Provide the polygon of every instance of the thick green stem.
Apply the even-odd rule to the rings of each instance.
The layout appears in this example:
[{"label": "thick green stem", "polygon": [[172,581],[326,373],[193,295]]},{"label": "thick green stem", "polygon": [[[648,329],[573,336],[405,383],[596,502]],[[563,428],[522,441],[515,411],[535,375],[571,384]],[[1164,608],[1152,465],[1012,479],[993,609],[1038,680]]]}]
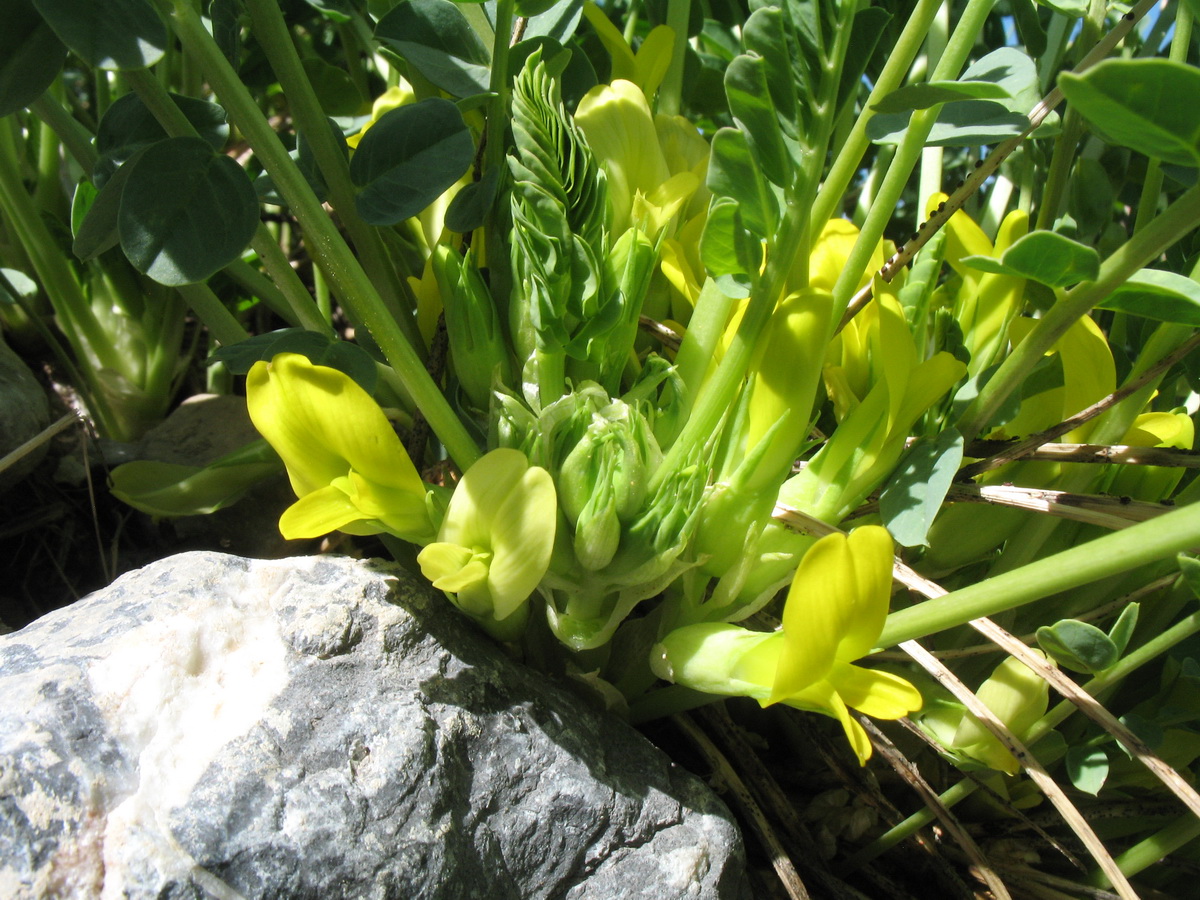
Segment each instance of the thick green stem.
[{"label": "thick green stem", "polygon": [[958,428],[968,442],[978,436],[989,423],[1009,394],[1022,383],[1036,364],[1080,317],[1086,314],[1131,276],[1200,224],[1200,185],[1190,189],[1158,217],[1105,260],[1095,281],[1081,283],[1071,290],[1042,317],[1027,338],[1019,344],[987,383],[959,422]]},{"label": "thick green stem", "polygon": [[348,161],[329,125],[328,119],[305,72],[278,3],[273,0],[248,0],[246,5],[252,19],[254,32],[283,88],[298,130],[304,134],[328,187],[331,204],[338,214],[379,297],[414,349],[423,347],[414,318],[416,303],[406,280],[408,272],[397,270],[403,263],[400,257],[389,257],[377,230],[362,220],[354,206],[355,188],[350,178]]},{"label": "thick green stem", "polygon": [[66,149],[86,173],[90,175],[97,156],[92,140],[92,136],[82,124],[75,120],[50,92],[46,92],[29,107],[30,111],[53,130]]},{"label": "thick green stem", "polygon": [[1200,506],[1189,506],[1101,537],[1012,571],[893,613],[889,616],[878,642],[880,647],[889,647],[907,640],[913,640],[1013,608],[1166,558],[1178,552],[1200,548]]},{"label": "thick green stem", "polygon": [[[351,313],[366,324],[381,349],[452,458],[464,471],[480,456],[478,448],[441,393],[401,329],[303,177],[249,93],[210,36],[187,0],[173,0],[166,10],[170,23],[187,51],[195,55],[208,80],[233,121],[246,138],[306,233],[308,248]],[[162,7],[168,0],[156,0]]]}]

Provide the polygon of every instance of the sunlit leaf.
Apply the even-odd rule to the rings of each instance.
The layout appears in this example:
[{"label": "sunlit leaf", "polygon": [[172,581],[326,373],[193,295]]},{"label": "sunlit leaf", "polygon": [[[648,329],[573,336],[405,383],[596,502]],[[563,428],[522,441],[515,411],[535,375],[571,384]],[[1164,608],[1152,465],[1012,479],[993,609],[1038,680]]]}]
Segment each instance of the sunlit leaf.
[{"label": "sunlit leaf", "polygon": [[900,465],[884,489],[880,499],[880,513],[888,530],[899,544],[909,547],[927,545],[927,534],[953,481],[954,476],[962,461],[964,439],[956,429],[950,428],[943,431],[934,439],[922,438],[907,452]]},{"label": "sunlit leaf", "polygon": [[1054,288],[1065,287],[1083,281],[1094,281],[1099,275],[1100,257],[1096,250],[1055,232],[1038,230],[1022,237],[1004,252],[1000,260],[985,256],[967,256],[961,261],[964,265],[984,271],[1027,278]]},{"label": "sunlit leaf", "polygon": [[1142,269],[1134,274],[1099,303],[1098,307],[1132,314],[1155,320],[1200,327],[1200,285],[1188,277],[1164,270],[1152,269]]},{"label": "sunlit leaf", "polygon": [[1072,747],[1068,750],[1065,761],[1067,774],[1076,789],[1095,796],[1103,786],[1109,773],[1109,762],[1106,752],[1101,748],[1082,745]]},{"label": "sunlit leaf", "polygon": [[167,30],[148,0],[106,0],[102,4],[89,0],[34,0],[34,5],[66,45],[90,65],[103,69],[134,70],[149,67],[163,57],[167,43]]},{"label": "sunlit leaf", "polygon": [[485,92],[490,88],[490,51],[455,4],[446,0],[402,0],[376,26],[375,35],[382,43],[402,57],[431,82],[456,97],[465,97]]},{"label": "sunlit leaf", "polygon": [[391,225],[418,214],[461,178],[474,160],[474,143],[457,107],[449,101],[434,98],[389,111],[364,135],[350,163],[350,176],[359,190],[355,203],[360,216],[370,224]]},{"label": "sunlit leaf", "polygon": [[1200,166],[1200,106],[1188,100],[1200,95],[1200,68],[1164,59],[1105,60],[1079,76],[1064,72],[1059,79],[1059,85],[1070,104],[1107,140],[1165,162],[1186,166]]},{"label": "sunlit leaf", "polygon": [[1037,640],[1040,647],[1061,665],[1074,671],[1091,674],[1102,672],[1116,663],[1119,657],[1119,651],[1111,639],[1100,629],[1088,623],[1067,619],[1058,622],[1051,626],[1043,626],[1037,629]]}]

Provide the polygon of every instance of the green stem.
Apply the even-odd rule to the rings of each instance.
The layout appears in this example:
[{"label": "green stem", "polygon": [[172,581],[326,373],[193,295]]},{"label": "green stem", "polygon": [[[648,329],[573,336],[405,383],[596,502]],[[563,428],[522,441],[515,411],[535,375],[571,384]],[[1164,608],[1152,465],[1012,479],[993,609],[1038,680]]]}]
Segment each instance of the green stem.
[{"label": "green stem", "polygon": [[[834,321],[839,321],[890,221],[940,112],[941,104],[928,109],[915,111],[863,225],[856,243],[834,288]],[[997,0],[970,0],[952,34],[942,57],[931,76],[931,80],[952,80],[957,77],[974,47],[977,38]]]},{"label": "green stem", "polygon": [[[1170,824],[1140,842],[1115,858],[1116,862],[1122,873],[1128,876],[1134,875],[1153,865],[1200,835],[1200,819],[1189,813],[1178,818]],[[1109,887],[1109,880],[1097,869],[1089,877],[1089,883],[1099,887]]]},{"label": "green stem", "polygon": [[691,0],[668,0],[666,24],[673,31],[673,44],[670,63],[658,93],[657,112],[667,115],[678,115],[681,111],[684,64],[688,38],[687,34],[691,10]]},{"label": "green stem", "polygon": [[249,335],[240,323],[206,284],[200,283],[180,286],[176,288],[203,322],[215,339],[224,345],[234,344],[247,339]]},{"label": "green stem", "polygon": [[41,95],[28,109],[54,131],[63,145],[89,177],[94,166],[97,155],[92,140],[92,136],[83,125],[73,118],[61,104],[48,92]]},{"label": "green stem", "polygon": [[[332,285],[355,316],[366,323],[381,350],[451,456],[464,471],[481,455],[475,442],[454,413],[374,287],[333,224],[244,85],[219,50],[191,5],[183,0],[170,0],[168,19],[185,48],[196,57],[207,78],[237,127],[244,135],[303,228],[314,260],[323,266]],[[155,0],[163,7],[168,0]]]},{"label": "green stem", "polygon": [[1142,231],[1136,234],[1103,262],[1096,281],[1082,283],[1073,288],[1041,318],[1025,340],[1020,343],[981,390],[979,395],[963,415],[957,427],[968,443],[983,431],[1010,393],[1022,384],[1032,369],[1071,326],[1135,273],[1182,237],[1200,224],[1200,185],[1191,188]]},{"label": "green stem", "polygon": [[413,348],[423,348],[414,318],[416,303],[406,280],[410,272],[402,271],[404,261],[399,257],[389,257],[377,230],[362,220],[355,208],[355,188],[350,178],[348,160],[330,127],[328,120],[305,72],[279,5],[275,0],[249,0],[246,4],[252,20],[254,32],[283,88],[298,131],[304,134],[328,187],[331,204],[336,211],[361,259],[361,264],[387,310]]},{"label": "green stem", "polygon": [[1188,506],[1074,547],[999,576],[982,581],[942,596],[893,613],[888,618],[878,642],[879,647],[888,647],[964,624],[974,619],[993,615],[1113,575],[1161,560],[1173,554],[1200,546],[1200,506]]},{"label": "green stem", "polygon": [[[21,165],[10,123],[0,121],[0,208],[29,259],[41,284],[54,309],[61,328],[74,348],[89,347],[99,355],[111,350],[111,342],[95,316],[69,264],[51,235],[40,213],[25,189],[20,176]],[[96,369],[110,365],[101,357],[95,366],[82,366],[91,411],[105,434],[114,434],[119,418],[96,379]],[[110,367],[120,370],[120,360],[113,360]]]}]

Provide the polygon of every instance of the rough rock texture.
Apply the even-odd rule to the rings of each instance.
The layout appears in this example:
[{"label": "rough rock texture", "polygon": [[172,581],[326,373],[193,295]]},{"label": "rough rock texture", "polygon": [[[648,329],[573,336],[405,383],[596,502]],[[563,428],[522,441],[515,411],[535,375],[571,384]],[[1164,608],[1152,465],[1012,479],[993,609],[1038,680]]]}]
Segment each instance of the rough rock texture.
[{"label": "rough rock texture", "polygon": [[[44,390],[19,356],[0,337],[0,457],[6,455],[37,434],[49,424],[50,416],[49,404]],[[43,446],[0,474],[0,491],[6,490],[30,472],[45,454],[46,446]]]},{"label": "rough rock texture", "polygon": [[312,557],[269,562],[191,552],[150,565],[0,641],[0,897],[258,898],[696,898],[741,896],[742,845],[725,809],[701,782],[676,767],[631,729],[504,657],[445,604],[390,567],[345,559]]}]

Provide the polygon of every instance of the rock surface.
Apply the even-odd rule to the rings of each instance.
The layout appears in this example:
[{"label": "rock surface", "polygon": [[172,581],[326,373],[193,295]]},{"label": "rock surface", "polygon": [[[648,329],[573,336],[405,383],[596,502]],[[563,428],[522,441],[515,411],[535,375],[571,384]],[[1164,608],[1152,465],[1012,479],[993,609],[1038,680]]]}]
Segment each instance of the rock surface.
[{"label": "rock surface", "polygon": [[742,845],[726,810],[704,785],[672,764],[636,732],[502,655],[443,602],[389,566],[326,556],[259,562],[215,553],[189,553],[150,565],[0,641],[0,897],[315,898],[722,898],[742,895]]}]

